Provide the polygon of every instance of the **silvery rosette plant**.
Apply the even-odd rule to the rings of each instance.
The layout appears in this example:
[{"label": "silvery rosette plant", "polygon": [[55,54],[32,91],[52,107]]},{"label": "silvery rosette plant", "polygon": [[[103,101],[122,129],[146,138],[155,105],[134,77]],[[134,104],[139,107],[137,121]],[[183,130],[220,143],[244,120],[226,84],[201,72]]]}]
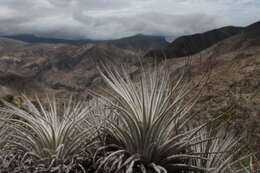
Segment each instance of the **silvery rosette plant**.
[{"label": "silvery rosette plant", "polygon": [[[194,116],[190,112],[199,97],[200,86],[185,79],[185,74],[184,72],[178,80],[173,81],[169,73],[164,66],[157,66],[146,70],[142,69],[139,77],[134,81],[128,73],[126,68],[118,70],[117,68],[104,65],[100,70],[101,75],[110,89],[102,95],[99,95],[115,113],[107,121],[106,126],[103,127],[107,137],[105,145],[97,150],[96,155],[97,172],[128,172],[126,173],[140,172],[144,173],[148,172],[167,173],[165,172],[198,173],[210,172],[221,173],[233,171],[226,169],[234,160],[228,153],[238,146],[238,141],[234,136],[224,137],[219,134],[217,140],[213,134],[203,134],[208,123],[198,125],[194,126]],[[206,145],[210,148],[199,148]],[[225,150],[221,151],[223,145]],[[215,162],[215,158],[220,159]],[[219,153],[216,157],[215,152]]]},{"label": "silvery rosette plant", "polygon": [[49,166],[50,168],[55,166],[56,164],[65,165],[76,160],[86,153],[86,151],[95,141],[97,134],[96,118],[92,111],[91,106],[87,105],[83,102],[75,100],[71,97],[68,101],[63,101],[59,100],[54,97],[48,97],[44,100],[36,97],[34,102],[25,96],[23,98],[23,105],[21,108],[7,102],[4,102],[5,106],[0,108],[1,114],[10,114],[9,118],[6,118],[5,121],[14,132],[9,137],[9,147],[13,150],[17,150],[24,152],[24,159],[27,157],[32,157],[36,160],[41,161]]}]

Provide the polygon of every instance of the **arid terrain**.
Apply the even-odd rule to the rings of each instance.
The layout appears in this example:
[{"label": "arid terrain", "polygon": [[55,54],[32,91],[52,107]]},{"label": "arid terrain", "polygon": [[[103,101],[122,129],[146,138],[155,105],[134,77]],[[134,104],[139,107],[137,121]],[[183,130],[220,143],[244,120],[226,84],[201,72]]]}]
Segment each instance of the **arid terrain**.
[{"label": "arid terrain", "polygon": [[260,0],[44,0],[0,0],[0,173],[256,173],[260,172],[260,14]]},{"label": "arid terrain", "polygon": [[[155,57],[159,61],[163,59],[157,51],[166,52],[165,60],[170,69],[171,74],[182,67],[187,59],[184,55],[191,56],[192,75],[194,79],[200,78],[202,72],[209,73],[205,69],[210,66],[210,74],[208,82],[202,90],[201,98],[199,100],[194,109],[203,117],[210,118],[217,116],[220,112],[226,112],[229,108],[233,109],[227,114],[227,119],[231,121],[236,129],[247,129],[251,136],[253,136],[256,142],[260,134],[260,39],[260,23],[256,23],[244,28],[237,27],[221,28],[202,34],[182,37],[173,42],[160,50],[156,44],[156,40],[148,37],[139,44],[142,45],[149,42],[149,39],[154,43],[145,48],[131,42],[131,38],[126,38],[124,43],[115,42],[117,44],[99,43],[70,44],[62,43],[36,43],[19,41],[14,39],[6,38],[0,38],[0,95],[2,98],[10,96],[17,96],[22,93],[31,94],[41,94],[47,92],[53,92],[61,95],[66,94],[76,94],[83,98],[87,98],[89,89],[95,90],[103,84],[96,68],[97,63],[101,61],[109,61],[119,65],[126,64],[129,66],[129,73],[136,74],[141,61],[144,63],[153,61]],[[188,47],[189,52],[185,52],[185,45],[190,45],[197,44],[196,48],[192,47]],[[156,49],[157,53],[152,53],[151,49]],[[159,38],[158,42],[162,42]]]}]

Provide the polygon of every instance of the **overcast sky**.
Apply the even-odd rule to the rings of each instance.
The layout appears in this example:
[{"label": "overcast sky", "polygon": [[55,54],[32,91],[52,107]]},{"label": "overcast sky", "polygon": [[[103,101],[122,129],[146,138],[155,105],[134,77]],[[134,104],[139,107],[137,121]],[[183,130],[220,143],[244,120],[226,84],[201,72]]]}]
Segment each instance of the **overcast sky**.
[{"label": "overcast sky", "polygon": [[199,32],[227,25],[246,25],[260,20],[260,0],[0,0],[0,34],[9,34],[32,33],[40,36],[79,39],[77,38],[109,39],[118,38],[133,35],[139,33],[150,35],[177,36]]}]

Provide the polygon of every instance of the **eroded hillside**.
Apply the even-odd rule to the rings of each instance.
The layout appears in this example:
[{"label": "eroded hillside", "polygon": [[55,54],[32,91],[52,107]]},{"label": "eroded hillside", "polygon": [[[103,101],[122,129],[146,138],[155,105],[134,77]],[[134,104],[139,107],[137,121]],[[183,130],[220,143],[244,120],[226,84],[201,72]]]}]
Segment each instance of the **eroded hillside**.
[{"label": "eroded hillside", "polygon": [[[35,93],[45,93],[42,91],[54,92],[60,94],[68,94],[72,93],[77,94],[84,98],[88,97],[88,89],[95,90],[103,84],[96,68],[97,63],[101,61],[108,61],[118,65],[124,64],[128,64],[129,71],[133,76],[138,74],[138,69],[140,58],[143,54],[132,50],[121,49],[107,44],[98,45],[92,44],[87,44],[79,46],[60,44],[36,44],[28,43],[0,38],[0,96],[17,95],[24,93],[30,94]],[[202,72],[206,72],[207,67],[210,67],[210,71],[209,80],[202,90],[201,96],[194,109],[203,118],[211,118],[217,116],[221,113],[231,109],[225,116],[233,124],[236,129],[246,129],[255,140],[260,133],[260,110],[259,106],[260,102],[260,35],[259,23],[250,26],[242,32],[223,40],[204,50],[192,56],[191,62],[192,66],[191,74],[195,81],[200,79]],[[183,67],[187,58],[185,57],[166,59],[166,63],[173,73]],[[142,59],[145,65],[147,61],[154,61],[146,57]]]}]

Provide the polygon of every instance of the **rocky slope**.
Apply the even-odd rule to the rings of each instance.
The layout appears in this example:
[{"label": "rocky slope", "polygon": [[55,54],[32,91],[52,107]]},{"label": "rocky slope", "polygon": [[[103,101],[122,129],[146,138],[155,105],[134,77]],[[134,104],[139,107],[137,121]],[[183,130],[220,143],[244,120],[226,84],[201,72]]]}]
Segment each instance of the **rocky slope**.
[{"label": "rocky slope", "polygon": [[74,46],[62,44],[34,44],[15,41],[8,39],[0,39],[0,64],[0,92],[2,96],[12,93],[16,94],[18,92],[38,92],[38,90],[53,90],[56,92],[84,92],[88,87],[92,87],[98,77],[96,66],[97,61],[109,60],[117,64],[121,64],[125,63],[134,64],[139,60],[135,52],[127,50],[123,50],[110,45],[98,45],[88,44],[80,46]]},{"label": "rocky slope", "polygon": [[[260,147],[259,141],[260,133],[260,107],[259,109],[260,101],[260,22],[249,26],[240,34],[224,40],[197,54],[193,55],[192,60],[192,71],[191,73],[195,81],[201,79],[201,74],[206,74],[206,67],[211,67],[209,79],[206,86],[202,90],[202,95],[195,107],[196,112],[204,118],[210,118],[215,117],[225,112],[225,117],[229,123],[233,125],[235,129],[244,131],[247,130],[249,138],[253,138],[250,143],[255,146]],[[186,58],[182,57],[183,58],[175,58],[166,60],[172,72],[173,71],[181,67]]]}]

